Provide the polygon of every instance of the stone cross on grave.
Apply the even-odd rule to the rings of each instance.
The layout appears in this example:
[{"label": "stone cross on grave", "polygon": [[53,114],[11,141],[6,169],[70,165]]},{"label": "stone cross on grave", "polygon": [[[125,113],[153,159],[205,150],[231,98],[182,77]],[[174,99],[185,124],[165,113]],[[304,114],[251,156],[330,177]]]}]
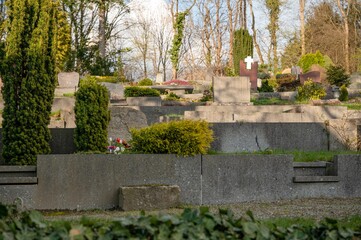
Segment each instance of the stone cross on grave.
[{"label": "stone cross on grave", "polygon": [[251,66],[254,61],[251,56],[246,56],[248,57],[243,60],[246,62],[246,69],[250,70],[251,68]]}]

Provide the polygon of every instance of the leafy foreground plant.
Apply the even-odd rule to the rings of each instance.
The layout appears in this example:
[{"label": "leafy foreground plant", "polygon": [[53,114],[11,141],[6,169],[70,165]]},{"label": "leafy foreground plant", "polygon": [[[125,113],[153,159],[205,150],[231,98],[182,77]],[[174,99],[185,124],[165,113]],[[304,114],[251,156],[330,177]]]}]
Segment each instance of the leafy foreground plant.
[{"label": "leafy foreground plant", "polygon": [[101,221],[93,219],[83,218],[78,222],[70,222],[66,221],[58,222],[46,222],[43,217],[39,212],[33,211],[18,212],[16,208],[12,206],[5,206],[0,204],[0,239],[111,239],[224,239],[348,239],[361,237],[360,232],[360,225],[357,231],[340,226],[336,220],[327,219],[322,223],[310,226],[293,225],[287,228],[269,224],[262,223],[254,218],[250,211],[245,218],[236,219],[229,210],[219,210],[218,214],[211,213],[207,207],[202,207],[198,210],[185,209],[181,215],[145,215],[143,211],[140,216],[134,217],[124,217],[109,221]]}]

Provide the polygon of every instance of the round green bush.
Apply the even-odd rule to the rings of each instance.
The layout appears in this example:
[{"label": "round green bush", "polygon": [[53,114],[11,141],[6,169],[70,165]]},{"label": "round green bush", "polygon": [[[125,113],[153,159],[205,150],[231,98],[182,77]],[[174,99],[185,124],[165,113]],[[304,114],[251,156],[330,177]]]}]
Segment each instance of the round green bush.
[{"label": "round green bush", "polygon": [[306,81],[305,81],[304,85],[297,88],[298,93],[297,100],[299,101],[303,101],[316,100],[326,96],[326,92],[322,85],[318,83],[314,83],[312,80],[308,80]]},{"label": "round green bush", "polygon": [[127,97],[136,97],[153,96],[160,96],[160,92],[158,90],[150,88],[133,86],[129,86],[124,89],[124,96]]},{"label": "round green bush", "polygon": [[138,82],[138,86],[151,86],[153,85],[153,81],[151,79],[147,78],[146,78],[144,79],[143,79]]},{"label": "round green bush", "polygon": [[340,95],[338,99],[341,101],[347,101],[348,99],[348,91],[346,86],[344,85],[343,84],[340,88]]},{"label": "round green bush", "polygon": [[158,123],[148,127],[140,129],[131,129],[132,139],[130,143],[132,147],[132,151],[140,153],[165,154],[176,154],[182,156],[193,156],[197,154],[206,154],[213,139],[213,131],[209,128],[209,124],[205,121],[201,120],[182,120],[178,121],[173,121],[165,123]]}]

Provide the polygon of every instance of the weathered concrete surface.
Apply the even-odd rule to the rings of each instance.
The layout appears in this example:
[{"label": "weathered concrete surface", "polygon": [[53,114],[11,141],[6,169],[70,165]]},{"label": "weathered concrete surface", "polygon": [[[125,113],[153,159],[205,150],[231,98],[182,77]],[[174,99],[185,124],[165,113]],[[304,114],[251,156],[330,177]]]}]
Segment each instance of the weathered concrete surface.
[{"label": "weathered concrete surface", "polygon": [[127,96],[126,101],[129,107],[130,106],[161,106],[161,98],[159,97],[128,97]]},{"label": "weathered concrete surface", "polygon": [[250,152],[268,149],[298,150],[317,151],[324,150],[328,150],[329,146],[329,137],[324,125],[320,123],[214,123],[211,127],[214,133],[215,140],[211,143],[211,149],[220,152],[226,152],[230,153],[235,152]]},{"label": "weathered concrete surface", "polygon": [[137,128],[137,129],[148,126],[147,122],[147,118],[145,114],[137,108],[127,107],[111,107],[110,110],[111,114],[111,118],[108,127],[108,137],[125,139],[126,140],[130,140],[131,136],[130,131],[131,128]]},{"label": "weathered concrete surface", "polygon": [[126,211],[141,210],[147,210],[164,209],[177,207],[180,203],[180,188],[175,185],[142,185],[140,186],[121,186],[119,194],[119,206],[122,210]]},{"label": "weathered concrete surface", "polygon": [[201,161],[200,156],[185,158],[180,158],[174,155],[140,155],[136,154],[124,155],[113,155],[109,154],[97,155],[77,154],[79,155],[42,155],[38,156],[38,181],[37,192],[34,197],[34,201],[37,209],[92,209],[96,208],[107,209],[118,207],[119,201],[119,187],[124,186],[150,184],[178,185],[181,190],[180,198],[182,203],[195,204],[201,204],[200,167]]},{"label": "weathered concrete surface", "polygon": [[202,200],[203,204],[219,204],[241,202],[257,200],[258,201],[268,201],[289,198],[292,190],[293,162],[293,157],[289,155],[235,155],[231,156],[227,155],[220,156],[214,155],[204,155],[202,161],[202,168],[203,172],[202,179]]},{"label": "weathered concrete surface", "polygon": [[246,103],[250,102],[250,95],[251,83],[249,77],[213,77],[213,94],[214,102],[222,104],[223,103]]}]

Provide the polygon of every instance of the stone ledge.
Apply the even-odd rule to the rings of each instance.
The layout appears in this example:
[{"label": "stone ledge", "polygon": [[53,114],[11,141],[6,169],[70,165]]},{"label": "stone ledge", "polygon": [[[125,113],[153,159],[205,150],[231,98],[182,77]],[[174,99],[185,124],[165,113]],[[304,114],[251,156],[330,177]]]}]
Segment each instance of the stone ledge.
[{"label": "stone ledge", "polygon": [[164,209],[176,207],[180,204],[180,190],[179,186],[175,185],[141,185],[139,186],[121,186],[119,196],[119,206],[122,210],[126,211],[137,210],[145,210]]},{"label": "stone ledge", "polygon": [[37,184],[38,182],[38,178],[36,177],[0,177],[0,185],[16,185],[33,184]]},{"label": "stone ledge", "polygon": [[309,183],[326,182],[339,182],[339,177],[337,176],[296,176],[294,177],[293,178],[293,182],[296,183]]},{"label": "stone ledge", "polygon": [[294,162],[293,165],[294,168],[305,168],[305,167],[309,168],[313,168],[326,167],[327,166],[327,162],[323,161],[319,161],[321,162]]}]

